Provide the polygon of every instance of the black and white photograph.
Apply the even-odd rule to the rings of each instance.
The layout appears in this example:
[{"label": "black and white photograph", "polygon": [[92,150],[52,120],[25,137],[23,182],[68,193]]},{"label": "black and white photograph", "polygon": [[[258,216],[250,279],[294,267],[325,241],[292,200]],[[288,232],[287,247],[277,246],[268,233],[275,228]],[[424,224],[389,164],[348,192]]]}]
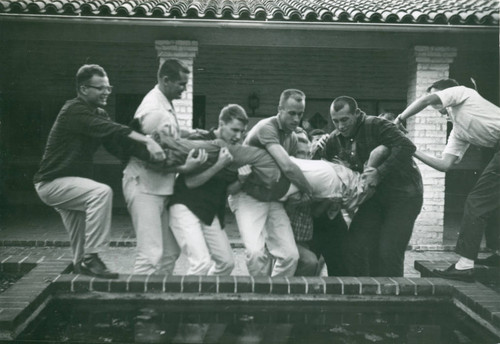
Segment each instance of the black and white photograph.
[{"label": "black and white photograph", "polygon": [[81,343],[318,344],[322,343],[439,344],[500,344],[500,1],[491,0],[0,0],[0,343]]}]

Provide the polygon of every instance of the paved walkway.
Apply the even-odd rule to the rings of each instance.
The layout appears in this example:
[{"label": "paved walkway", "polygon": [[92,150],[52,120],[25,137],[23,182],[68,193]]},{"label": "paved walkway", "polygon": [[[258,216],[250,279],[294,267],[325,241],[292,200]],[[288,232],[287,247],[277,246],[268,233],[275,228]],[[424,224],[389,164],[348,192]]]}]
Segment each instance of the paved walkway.
[{"label": "paved walkway", "polygon": [[[47,257],[71,260],[71,253],[68,245],[68,238],[58,214],[51,208],[44,209],[18,209],[4,216],[0,225],[0,251],[3,255],[33,255],[42,258]],[[113,245],[102,257],[109,264],[110,268],[121,273],[130,273],[133,267],[135,238],[129,215],[123,210],[117,210],[113,216],[111,240]],[[456,259],[456,255],[449,251],[440,251],[408,250],[405,256],[405,277],[417,277],[421,276],[414,268],[414,260],[447,260],[451,262]],[[229,212],[226,217],[227,222],[226,229],[235,254],[236,266],[232,275],[249,275],[244,261],[245,257],[244,250],[237,228],[234,216]],[[186,258],[182,255],[176,265],[175,274],[182,274],[186,269]]]}]

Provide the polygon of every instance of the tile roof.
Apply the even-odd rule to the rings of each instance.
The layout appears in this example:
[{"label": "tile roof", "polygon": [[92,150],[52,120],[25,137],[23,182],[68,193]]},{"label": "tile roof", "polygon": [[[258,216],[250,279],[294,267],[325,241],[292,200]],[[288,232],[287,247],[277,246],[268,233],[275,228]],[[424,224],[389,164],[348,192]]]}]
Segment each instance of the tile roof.
[{"label": "tile roof", "polygon": [[491,26],[499,24],[499,0],[54,0],[0,0],[0,14],[20,14],[82,16],[129,17],[241,20],[262,21],[285,21],[378,23],[462,25],[486,25]]}]

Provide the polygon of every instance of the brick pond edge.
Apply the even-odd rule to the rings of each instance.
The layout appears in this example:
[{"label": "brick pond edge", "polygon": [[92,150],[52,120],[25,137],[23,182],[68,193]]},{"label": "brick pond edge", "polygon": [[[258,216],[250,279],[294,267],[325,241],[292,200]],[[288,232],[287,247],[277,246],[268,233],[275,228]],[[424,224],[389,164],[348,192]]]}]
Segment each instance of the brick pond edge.
[{"label": "brick pond edge", "polygon": [[[452,302],[481,325],[500,338],[500,297],[495,291],[479,283],[456,282],[430,277],[432,269],[447,267],[449,262],[429,261],[415,261],[415,268],[421,272],[423,278],[355,277],[263,277],[241,276],[170,276],[121,274],[118,279],[110,280],[69,273],[72,269],[70,260],[47,259],[43,260],[27,256],[12,256],[4,257],[0,256],[0,272],[25,273],[20,279],[0,295],[0,340],[14,340],[53,298],[84,298],[90,295],[94,298],[113,299],[130,299],[135,297],[149,299],[218,298],[243,299],[251,300],[261,297],[267,300],[292,300],[379,301],[431,301]],[[499,273],[499,271],[482,269],[480,273],[488,275]]]}]

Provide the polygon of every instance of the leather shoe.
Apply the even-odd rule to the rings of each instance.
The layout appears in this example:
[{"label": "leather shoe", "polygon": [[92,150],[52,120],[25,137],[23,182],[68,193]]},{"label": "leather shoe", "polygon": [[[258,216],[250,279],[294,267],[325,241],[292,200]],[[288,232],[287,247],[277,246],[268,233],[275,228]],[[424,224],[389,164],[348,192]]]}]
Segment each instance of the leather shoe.
[{"label": "leather shoe", "polygon": [[438,269],[433,270],[433,274],[437,277],[441,277],[442,278],[462,281],[467,282],[473,282],[474,280],[474,273],[473,268],[464,270],[458,270],[455,268],[455,264],[451,265],[451,266],[444,270],[436,270]]},{"label": "leather shoe", "polygon": [[495,267],[500,267],[500,255],[496,254],[493,254],[489,256],[489,257],[481,259],[477,259],[475,260],[475,264],[486,266]]},{"label": "leather shoe", "polygon": [[85,256],[83,260],[75,268],[75,272],[77,273],[103,278],[111,279],[115,279],[119,277],[118,273],[111,272],[102,261],[97,254],[90,254]]}]

